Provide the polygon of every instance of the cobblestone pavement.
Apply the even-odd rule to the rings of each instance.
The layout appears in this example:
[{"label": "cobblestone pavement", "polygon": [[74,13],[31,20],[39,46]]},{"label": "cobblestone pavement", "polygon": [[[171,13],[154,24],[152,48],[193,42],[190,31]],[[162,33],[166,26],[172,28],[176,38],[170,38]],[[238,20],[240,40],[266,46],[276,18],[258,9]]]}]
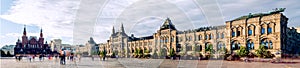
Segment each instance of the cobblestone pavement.
[{"label": "cobblestone pavement", "polygon": [[291,62],[295,62],[293,63],[280,63],[260,62],[250,62],[232,61],[211,60],[200,60],[202,61],[196,60],[180,60],[160,59],[145,59],[127,58],[123,58],[115,59],[109,58],[108,60],[104,61],[95,58],[94,61],[90,58],[86,57],[79,60],[81,61],[75,61],[77,62],[67,60],[67,64],[65,65],[60,65],[58,60],[51,60],[45,59],[44,61],[40,61],[37,59],[30,63],[28,59],[24,59],[21,61],[16,61],[15,59],[9,58],[4,59],[0,59],[1,63],[1,64],[0,68],[208,68],[257,68],[300,68],[300,60],[286,60],[284,61]]}]

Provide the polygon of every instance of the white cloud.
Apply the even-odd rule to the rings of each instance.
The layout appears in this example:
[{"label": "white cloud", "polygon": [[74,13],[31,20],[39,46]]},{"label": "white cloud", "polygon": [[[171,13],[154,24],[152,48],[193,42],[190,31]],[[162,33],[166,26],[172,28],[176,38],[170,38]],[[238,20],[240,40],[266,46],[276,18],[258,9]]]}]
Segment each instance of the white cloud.
[{"label": "white cloud", "polygon": [[[0,16],[2,18],[11,21],[15,23],[30,25],[38,26],[43,28],[43,32],[45,37],[60,37],[58,38],[65,37],[72,37],[73,35],[72,31],[73,29],[73,22],[74,18],[76,15],[76,13],[75,13],[78,8],[79,2],[79,0],[16,0],[11,7],[11,9],[6,13]],[[35,36],[39,36],[39,34],[37,35],[33,35]]]}]

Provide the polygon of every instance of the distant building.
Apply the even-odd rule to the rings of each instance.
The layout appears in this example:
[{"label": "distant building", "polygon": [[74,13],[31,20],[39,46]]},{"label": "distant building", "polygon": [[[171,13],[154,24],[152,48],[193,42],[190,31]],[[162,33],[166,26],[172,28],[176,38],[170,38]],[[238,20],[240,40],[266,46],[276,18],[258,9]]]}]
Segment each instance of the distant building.
[{"label": "distant building", "polygon": [[93,54],[94,53],[99,52],[99,48],[97,43],[96,45],[96,43],[91,36],[90,39],[86,44],[85,46],[88,51],[87,51],[89,56]]},{"label": "distant building", "polygon": [[76,45],[76,53],[79,54],[83,55],[84,56],[89,56],[89,53],[90,49],[87,49],[89,48],[84,45]]},{"label": "distant building", "polygon": [[115,32],[114,26],[111,35],[109,39],[106,43],[100,43],[100,49],[105,49],[110,56],[113,52],[122,57],[126,57],[134,55],[138,51],[142,51],[143,53],[148,52],[153,56],[165,56],[169,55],[171,50],[174,50],[176,54],[182,55],[195,56],[196,53],[200,53],[204,54],[206,53],[205,49],[207,49],[208,45],[213,45],[213,49],[216,51],[220,50],[224,48],[230,52],[228,53],[233,53],[240,49],[241,45],[251,52],[255,52],[255,49],[258,49],[260,45],[264,45],[271,53],[276,55],[291,54],[299,54],[299,42],[300,42],[299,38],[299,34],[296,29],[287,27],[288,22],[288,18],[282,13],[285,10],[281,8],[277,10],[266,13],[251,14],[234,19],[235,20],[226,21],[225,25],[208,27],[202,27],[195,29],[188,30],[182,31],[176,29],[174,25],[168,17],[163,23],[161,27],[157,31],[157,32],[150,36],[142,37],[134,37],[134,35],[129,36],[125,33],[123,23],[119,32]]},{"label": "distant building", "polygon": [[16,45],[14,49],[15,54],[48,54],[52,53],[50,49],[50,46],[48,46],[47,41],[44,43],[43,33],[42,32],[42,28],[40,31],[40,37],[38,38],[35,36],[31,36],[28,38],[26,31],[26,26],[24,26],[23,36],[22,37],[22,41],[18,39],[18,42],[17,40]]},{"label": "distant building", "polygon": [[62,40],[60,39],[53,39],[53,41],[52,39],[50,43],[51,49],[51,51],[57,51],[61,50],[62,46]]}]

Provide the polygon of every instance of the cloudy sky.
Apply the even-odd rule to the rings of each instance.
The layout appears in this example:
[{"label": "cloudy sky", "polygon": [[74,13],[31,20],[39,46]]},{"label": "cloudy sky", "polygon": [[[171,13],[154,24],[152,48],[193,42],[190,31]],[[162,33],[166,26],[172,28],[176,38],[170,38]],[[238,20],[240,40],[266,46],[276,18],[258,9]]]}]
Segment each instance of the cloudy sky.
[{"label": "cloudy sky", "polygon": [[42,27],[44,35],[47,42],[53,39],[62,39],[62,42],[66,44],[85,44],[90,37],[93,37],[97,43],[102,43],[107,41],[114,25],[116,31],[119,31],[121,23],[124,23],[125,30],[128,35],[133,34],[138,37],[151,35],[159,29],[165,19],[169,17],[178,30],[185,30],[208,26],[225,25],[224,21],[231,20],[240,16],[246,15],[250,13],[257,13],[268,12],[275,8],[286,8],[285,15],[289,18],[289,22],[288,26],[292,27],[299,26],[300,16],[300,6],[296,4],[300,2],[299,0],[246,0],[248,1],[240,0],[217,0],[213,1],[207,0],[144,0],[1,0],[1,12],[0,19],[1,21],[0,46],[11,44],[15,44],[18,38],[21,38],[23,30],[23,26],[26,25],[28,36],[39,36],[39,32]]}]

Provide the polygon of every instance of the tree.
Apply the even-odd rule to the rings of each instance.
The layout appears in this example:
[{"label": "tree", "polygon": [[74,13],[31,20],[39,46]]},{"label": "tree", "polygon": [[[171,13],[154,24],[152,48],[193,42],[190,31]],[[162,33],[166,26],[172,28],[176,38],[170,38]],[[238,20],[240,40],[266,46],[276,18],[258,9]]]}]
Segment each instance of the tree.
[{"label": "tree", "polygon": [[92,51],[92,55],[99,55],[99,51]]},{"label": "tree", "polygon": [[106,56],[106,51],[104,50],[105,51],[101,51],[100,50],[99,55],[103,57]]},{"label": "tree", "polygon": [[267,51],[267,47],[265,45],[261,45],[260,44],[259,49],[256,50],[256,54],[258,57],[265,58],[269,58],[274,57],[271,53],[270,51]]},{"label": "tree", "polygon": [[12,57],[13,55],[9,52],[11,51],[7,51],[7,55],[6,53],[7,57]]},{"label": "tree", "polygon": [[249,53],[249,51],[245,48],[247,47],[241,46],[239,50],[237,51],[237,55],[241,57],[246,57]]},{"label": "tree", "polygon": [[175,52],[173,48],[172,48],[169,53],[171,53],[169,55],[170,57],[174,57],[175,56]]},{"label": "tree", "polygon": [[214,48],[213,50],[213,45],[212,44],[208,44],[208,46],[206,46],[205,51],[205,52],[209,53],[205,55],[205,59],[208,59],[215,56],[213,55],[215,52]]},{"label": "tree", "polygon": [[1,57],[5,57],[6,55],[4,51],[2,50],[0,50],[1,52]]},{"label": "tree", "polygon": [[212,54],[215,52],[213,48],[213,45],[211,44],[207,44],[209,45],[205,48],[205,52],[208,52]]}]

